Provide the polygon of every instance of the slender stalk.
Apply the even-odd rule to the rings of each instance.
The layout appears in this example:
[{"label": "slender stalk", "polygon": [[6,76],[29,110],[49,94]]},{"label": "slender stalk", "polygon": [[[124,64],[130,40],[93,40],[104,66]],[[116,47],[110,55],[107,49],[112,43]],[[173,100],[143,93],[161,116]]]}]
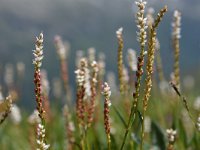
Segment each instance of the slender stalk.
[{"label": "slender stalk", "polygon": [[153,67],[155,54],[156,36],[156,30],[164,15],[167,10],[167,7],[164,7],[164,8],[160,10],[154,23],[150,28],[149,40],[148,41],[148,53],[146,69],[147,73],[146,82],[145,94],[143,100],[143,108],[142,112],[143,112],[142,122],[142,126],[141,139],[140,150],[143,150],[144,140],[145,133],[144,132],[144,126],[145,114],[148,106],[148,102],[149,100],[152,87],[152,83]]},{"label": "slender stalk", "polygon": [[43,100],[42,95],[41,88],[42,90],[41,83],[41,73],[40,68],[41,70],[42,61],[44,56],[43,55],[43,33],[40,33],[39,37],[36,37],[35,48],[35,50],[33,50],[34,60],[33,58],[34,70],[34,75],[35,93],[36,101],[37,105],[37,109],[39,113],[39,116],[41,120],[41,124],[39,123],[37,127],[37,142],[39,150],[45,150],[49,149],[50,145],[49,144],[48,145],[46,141],[45,124],[45,112],[43,104],[44,98]]},{"label": "slender stalk", "polygon": [[108,150],[111,150],[111,141],[110,136],[111,135],[107,134],[107,144]]},{"label": "slender stalk", "polygon": [[86,128],[85,121],[85,107],[84,97],[86,92],[85,85],[84,87],[86,80],[85,82],[86,76],[86,71],[88,64],[86,59],[84,58],[80,60],[80,64],[79,69],[78,69],[74,72],[76,73],[77,87],[77,92],[76,109],[76,113],[78,120],[79,128],[81,136],[81,141],[80,141],[82,149],[84,150],[85,148],[85,132]]},{"label": "slender stalk", "polygon": [[182,99],[183,104],[188,113],[189,116],[194,126],[197,128],[197,125],[196,127],[195,122],[190,111],[190,109],[187,102],[186,97],[183,96],[176,84],[172,82],[170,82],[170,86],[171,85],[173,89],[179,97],[181,99]]},{"label": "slender stalk", "polygon": [[138,38],[137,39],[140,44],[140,56],[138,57],[137,64],[136,78],[137,78],[135,82],[135,91],[133,94],[134,101],[133,101],[131,109],[131,113],[130,113],[127,126],[123,140],[122,144],[120,149],[122,150],[124,147],[128,133],[129,133],[133,120],[135,120],[135,118],[137,110],[139,96],[140,90],[140,83],[142,78],[143,72],[143,68],[145,52],[146,35],[146,31],[147,27],[146,24],[147,18],[144,18],[144,11],[146,3],[147,2],[140,0],[142,1],[136,2],[136,4],[139,10],[138,11],[136,16],[137,18],[137,26],[139,30],[138,34]]},{"label": "slender stalk", "polygon": [[91,82],[90,80],[91,88],[91,93],[90,102],[90,106],[88,110],[87,123],[87,130],[90,126],[91,128],[92,121],[93,123],[94,117],[95,105],[97,93],[96,89],[97,85],[97,81],[99,69],[98,65],[96,61],[92,61],[91,65],[92,69]]},{"label": "slender stalk", "polygon": [[111,144],[110,133],[110,124],[109,115],[110,111],[109,107],[111,106],[110,97],[111,93],[109,85],[105,82],[103,85],[103,89],[102,94],[103,94],[105,98],[104,103],[104,126],[107,137],[107,142],[108,150],[112,149],[111,148]]},{"label": "slender stalk", "polygon": [[125,85],[123,84],[125,84],[123,78],[124,80],[123,69],[123,48],[124,44],[122,35],[123,29],[122,27],[120,28],[116,31],[116,35],[118,40],[118,61],[117,59],[118,63],[118,73],[120,88],[120,93],[123,94],[124,94],[125,89]]}]

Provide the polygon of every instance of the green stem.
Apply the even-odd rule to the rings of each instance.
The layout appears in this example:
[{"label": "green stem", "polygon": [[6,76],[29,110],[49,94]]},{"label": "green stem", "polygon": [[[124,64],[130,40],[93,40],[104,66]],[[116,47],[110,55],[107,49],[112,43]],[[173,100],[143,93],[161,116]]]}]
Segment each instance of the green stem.
[{"label": "green stem", "polygon": [[111,150],[111,143],[110,134],[107,134],[107,144],[108,150]]},{"label": "green stem", "polygon": [[143,109],[143,115],[142,122],[142,126],[141,139],[140,150],[143,150],[144,138],[144,123],[145,115],[145,111]]},{"label": "green stem", "polygon": [[[125,134],[123,140],[120,150],[123,150],[127,137],[129,132],[132,125],[131,121],[132,123],[135,119],[135,110],[134,112],[132,107],[131,112],[129,118],[128,123]],[[132,118],[132,116],[133,116],[133,117]],[[133,121],[132,122],[132,120],[133,120]]]},{"label": "green stem", "polygon": [[86,149],[89,150],[90,150],[90,145],[89,147],[87,135],[88,127],[86,127],[85,132],[85,137],[84,135],[86,145]]},{"label": "green stem", "polygon": [[80,140],[81,146],[81,150],[85,150],[85,146],[84,142],[85,144],[84,137],[84,131],[81,124],[79,124],[79,128],[81,137],[81,142]]}]

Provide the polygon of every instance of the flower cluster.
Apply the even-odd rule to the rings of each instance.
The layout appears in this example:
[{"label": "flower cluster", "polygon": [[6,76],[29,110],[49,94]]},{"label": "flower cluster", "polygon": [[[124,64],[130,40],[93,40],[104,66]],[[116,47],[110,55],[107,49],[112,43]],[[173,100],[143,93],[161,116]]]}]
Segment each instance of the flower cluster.
[{"label": "flower cluster", "polygon": [[158,39],[156,38],[155,48],[156,50],[160,50],[160,43]]},{"label": "flower cluster", "polygon": [[68,43],[66,44],[64,44],[61,37],[57,35],[58,36],[55,36],[54,40],[57,52],[58,55],[60,59],[66,59],[69,47],[70,47]]},{"label": "flower cluster", "polygon": [[7,98],[6,96],[6,100],[3,104],[3,106],[6,108],[4,108],[5,110],[2,114],[1,112],[0,120],[0,124],[2,124],[8,116],[11,111],[13,101],[11,97],[12,96],[8,96]]},{"label": "flower cluster", "polygon": [[174,52],[174,71],[175,83],[178,87],[179,89],[180,87],[180,67],[179,63],[180,59],[180,41],[179,41],[181,37],[180,33],[181,31],[181,27],[180,29],[181,23],[181,14],[178,10],[174,11],[174,15],[172,25],[173,30],[172,32],[172,36]]},{"label": "flower cluster", "polygon": [[[90,70],[89,70],[87,65],[84,67],[85,77],[84,81],[85,81],[84,85],[85,91],[85,95],[84,100],[86,100],[91,96],[91,92],[90,77]],[[85,63],[87,64],[87,62]]]},{"label": "flower cluster", "polygon": [[90,63],[92,63],[95,59],[95,57],[96,51],[94,47],[92,47],[88,49],[88,58]]},{"label": "flower cluster", "polygon": [[132,49],[128,49],[127,60],[128,58],[128,64],[132,71],[137,71],[137,62],[136,51]]},{"label": "flower cluster", "polygon": [[85,74],[82,70],[78,69],[75,71],[76,77],[76,79],[78,86],[82,86],[84,82],[84,78]]},{"label": "flower cluster", "polygon": [[93,75],[94,73],[92,80],[92,82],[97,83],[97,73],[99,72],[99,68],[97,63],[98,62],[94,61],[91,63],[91,67],[93,68]]},{"label": "flower cluster", "polygon": [[56,37],[55,35],[54,41],[57,53],[60,60],[60,64],[61,76],[63,83],[66,96],[66,99],[69,103],[71,99],[70,98],[70,92],[69,81],[68,68],[67,57],[70,49],[70,45],[67,41],[63,42],[61,37],[57,35]]},{"label": "flower cluster", "polygon": [[[102,80],[103,77],[105,73],[105,66],[106,68],[105,59],[105,54],[102,52],[100,52],[98,57],[98,61],[99,71],[100,80]],[[102,81],[100,81],[100,82],[101,82]]]},{"label": "flower cluster", "polygon": [[[102,86],[103,89],[102,94],[106,97],[104,98],[109,99],[111,95],[111,90],[107,82],[105,82]],[[109,107],[111,105],[110,101],[109,103]]]},{"label": "flower cluster", "polygon": [[34,57],[33,63],[35,67],[34,77],[35,91],[37,106],[37,110],[38,108],[39,115],[41,119],[44,119],[44,109],[42,105],[43,101],[42,103],[41,88],[41,73],[40,69],[42,64],[43,54],[43,33],[40,33],[39,37],[36,37],[35,48],[35,50],[33,50],[33,54],[35,58]]},{"label": "flower cluster", "polygon": [[8,88],[12,88],[12,87],[14,84],[14,66],[11,64],[7,64],[5,65],[5,69],[4,80],[5,82],[8,87]]},{"label": "flower cluster", "polygon": [[39,113],[37,109],[35,109],[32,114],[28,117],[28,121],[29,123],[34,125],[35,124],[39,124],[41,121],[40,116],[39,118]]},{"label": "flower cluster", "polygon": [[102,93],[105,97],[104,104],[104,126],[107,137],[108,147],[109,150],[110,148],[110,131],[111,127],[110,123],[110,119],[109,115],[110,111],[109,107],[111,106],[110,98],[111,94],[111,91],[109,85],[108,86],[107,82],[105,82],[102,87],[103,87],[103,89]]},{"label": "flower cluster", "polygon": [[118,39],[122,38],[122,36],[123,28],[121,27],[116,31],[116,35]]},{"label": "flower cluster", "polygon": [[13,121],[13,123],[17,125],[21,122],[21,117],[22,119],[20,109],[16,104],[13,104],[13,107],[11,108],[11,112],[10,116],[12,121]]},{"label": "flower cluster", "polygon": [[17,62],[17,66],[16,64],[17,68],[17,73],[20,78],[22,78],[24,76],[25,72],[25,65],[26,67],[25,63],[21,62]]},{"label": "flower cluster", "polygon": [[145,46],[146,40],[147,35],[146,30],[148,27],[146,24],[147,24],[147,18],[144,17],[144,10],[147,3],[146,1],[140,0],[135,2],[136,4],[139,9],[139,10],[136,15],[137,21],[136,19],[137,26],[139,30],[139,32],[137,32],[138,38],[137,37],[138,42],[142,45],[140,46]]},{"label": "flower cluster", "polygon": [[48,150],[50,146],[49,144],[46,144],[44,140],[45,136],[45,129],[43,125],[42,124],[38,124],[37,131],[37,135],[38,137],[36,143],[37,141],[38,146],[37,150]]},{"label": "flower cluster", "polygon": [[117,88],[116,78],[115,73],[110,71],[111,72],[108,72],[106,77],[107,81],[110,86],[113,93],[117,93],[118,89]]},{"label": "flower cluster", "polygon": [[180,35],[181,30],[180,25],[181,27],[181,13],[179,11],[175,10],[174,13],[174,20],[172,24],[173,29],[172,36],[177,39],[180,39],[181,37],[181,33]]},{"label": "flower cluster", "polygon": [[62,84],[60,78],[56,77],[57,78],[53,78],[52,83],[52,91],[53,95],[57,100],[61,98],[62,92]]},{"label": "flower cluster", "polygon": [[125,89],[125,84],[123,78],[124,78],[123,75],[123,50],[124,44],[122,35],[123,29],[122,27],[120,28],[116,31],[116,34],[118,42],[118,58],[117,63],[118,61],[118,75],[120,87],[120,93],[124,93]]},{"label": "flower cluster", "polygon": [[79,123],[83,126],[84,126],[85,110],[84,100],[86,93],[85,85],[86,81],[85,82],[86,76],[86,72],[88,65],[87,59],[83,58],[80,61],[79,68],[75,71],[77,84],[77,95],[76,106],[77,116],[79,120]]},{"label": "flower cluster", "polygon": [[91,95],[90,102],[90,106],[88,110],[88,127],[90,127],[93,120],[93,118],[95,107],[96,92],[97,78],[99,70],[99,69],[98,65],[96,61],[93,61],[91,64],[92,69],[91,82]]},{"label": "flower cluster", "polygon": [[169,143],[170,144],[174,145],[172,144],[174,144],[176,139],[177,131],[172,129],[167,129],[166,131]]},{"label": "flower cluster", "polygon": [[85,84],[85,80],[86,76],[85,78],[86,74],[85,69],[87,68],[88,64],[86,59],[84,58],[83,57],[80,61],[80,63],[79,70],[78,68],[75,72],[76,76],[76,79],[78,86],[82,86]]},{"label": "flower cluster", "polygon": [[150,7],[151,8],[148,8],[146,17],[147,19],[147,24],[149,27],[152,26],[153,22],[154,24],[154,20],[153,16],[155,11],[154,8]]},{"label": "flower cluster", "polygon": [[40,33],[39,37],[36,37],[35,50],[33,50],[34,59],[33,60],[33,64],[34,64],[36,68],[40,68],[42,64],[43,54],[43,33]]}]

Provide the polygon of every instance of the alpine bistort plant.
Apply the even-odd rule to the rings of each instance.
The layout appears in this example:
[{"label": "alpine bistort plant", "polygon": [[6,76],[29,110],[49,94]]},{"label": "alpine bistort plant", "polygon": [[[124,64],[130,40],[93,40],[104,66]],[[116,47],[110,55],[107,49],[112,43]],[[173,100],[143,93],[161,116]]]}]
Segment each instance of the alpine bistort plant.
[{"label": "alpine bistort plant", "polygon": [[85,81],[86,71],[88,64],[87,60],[84,58],[83,57],[80,61],[80,63],[79,67],[75,72],[76,76],[77,88],[77,94],[76,107],[76,111],[79,123],[79,125],[81,125],[84,129],[85,124],[84,119],[85,121],[85,104],[84,100],[85,94]]},{"label": "alpine bistort plant", "polygon": [[181,14],[178,10],[174,11],[174,16],[172,24],[173,29],[172,34],[172,39],[174,51],[174,72],[175,82],[177,83],[175,83],[180,89],[180,72],[179,63],[180,47],[180,41],[179,41],[181,37],[180,33],[181,31],[181,27],[180,29],[181,23]]},{"label": "alpine bistort plant", "polygon": [[49,144],[46,144],[45,137],[46,137],[44,125],[40,124],[38,124],[37,131],[37,137],[38,135],[36,142],[37,142],[38,148],[35,150],[47,150],[51,147],[50,146]]},{"label": "alpine bistort plant", "polygon": [[136,51],[132,49],[128,49],[127,56],[128,63],[130,70],[134,72],[135,71],[137,71],[137,56],[136,58],[137,54],[136,56]]},{"label": "alpine bistort plant", "polygon": [[111,127],[110,123],[110,119],[108,118],[110,118],[109,114],[110,110],[109,106],[110,108],[111,104],[110,100],[111,92],[109,85],[108,85],[106,81],[103,85],[103,89],[102,94],[103,94],[105,98],[104,103],[104,126],[107,137],[107,141],[108,149],[109,150],[111,149],[111,145],[110,130]]},{"label": "alpine bistort plant", "polygon": [[129,132],[131,126],[132,120],[134,120],[137,109],[139,96],[140,88],[140,84],[142,77],[143,73],[143,69],[145,52],[145,45],[146,41],[147,33],[146,31],[148,26],[147,25],[147,18],[145,18],[144,13],[147,2],[142,0],[138,0],[140,1],[136,1],[135,4],[137,5],[138,9],[138,11],[136,15],[136,20],[137,26],[139,30],[137,33],[137,40],[140,44],[140,55],[138,56],[137,65],[136,77],[135,86],[135,90],[133,93],[133,100],[134,98],[131,108],[131,113],[130,113],[127,126],[121,147],[121,150],[122,150],[125,144],[126,139]]},{"label": "alpine bistort plant", "polygon": [[123,29],[122,27],[120,28],[116,31],[116,34],[118,42],[118,75],[119,79],[120,91],[121,94],[124,93],[125,90],[124,87],[125,89],[124,84],[125,84],[123,80],[123,48],[124,44],[122,35]]},{"label": "alpine bistort plant", "polygon": [[93,118],[96,102],[96,96],[97,92],[96,91],[98,79],[97,80],[99,70],[98,65],[96,61],[93,61],[91,64],[92,69],[91,82],[90,80],[91,84],[91,93],[90,104],[88,112],[88,127],[90,127],[92,122],[93,122]]},{"label": "alpine bistort plant", "polygon": [[146,80],[146,85],[145,92],[143,100],[143,119],[142,126],[141,143],[141,150],[143,149],[144,130],[144,126],[145,114],[148,106],[148,102],[150,97],[152,86],[152,79],[153,69],[155,53],[156,37],[156,30],[164,15],[167,11],[167,7],[166,6],[162,9],[161,9],[156,18],[154,24],[151,26],[150,31],[149,39],[148,44],[148,50],[147,63],[146,68],[147,76],[145,82]]},{"label": "alpine bistort plant", "polygon": [[70,100],[70,93],[69,82],[68,84],[69,80],[68,69],[67,58],[69,51],[70,46],[69,43],[64,44],[61,37],[57,35],[58,36],[55,36],[54,40],[57,53],[60,60],[61,76],[62,80],[63,80],[65,92],[68,104],[69,103],[71,103]]},{"label": "alpine bistort plant", "polygon": [[35,48],[35,50],[33,50],[34,60],[33,58],[34,70],[34,76],[35,92],[37,107],[38,113],[39,111],[39,116],[41,120],[41,124],[38,124],[37,129],[38,129],[37,136],[38,150],[45,150],[49,148],[49,145],[46,144],[45,127],[45,117],[44,115],[45,111],[43,105],[44,102],[43,102],[41,90],[41,71],[42,61],[44,56],[43,55],[43,33],[40,33],[39,37],[36,37]]},{"label": "alpine bistort plant", "polygon": [[10,113],[11,111],[13,101],[10,95],[7,97],[6,96],[6,100],[4,102],[0,103],[1,105],[0,111],[1,115],[0,120],[0,125],[4,122]]}]

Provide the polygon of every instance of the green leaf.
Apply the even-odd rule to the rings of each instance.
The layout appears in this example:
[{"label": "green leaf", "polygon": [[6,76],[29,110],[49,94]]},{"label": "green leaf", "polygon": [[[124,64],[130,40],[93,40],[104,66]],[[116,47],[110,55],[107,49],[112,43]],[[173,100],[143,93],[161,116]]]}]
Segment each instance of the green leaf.
[{"label": "green leaf", "polygon": [[[137,114],[138,114],[135,118],[132,123],[132,128],[136,129],[135,130],[136,135],[140,130],[142,126],[142,121],[143,121],[141,112],[138,110],[137,109]],[[133,126],[135,121],[136,122],[138,123],[135,123],[135,126]]]},{"label": "green leaf", "polygon": [[179,132],[177,133],[179,133],[179,137],[183,144],[186,149],[188,144],[187,141],[187,135],[185,129],[181,120],[180,118],[179,120],[179,129],[178,127]]},{"label": "green leaf", "polygon": [[115,150],[113,149],[118,149],[116,141],[114,135],[111,134],[110,136],[111,138],[111,149],[112,149]]},{"label": "green leaf", "polygon": [[124,119],[124,118],[119,111],[113,104],[112,106],[113,108],[118,117],[119,117],[125,128],[127,128],[127,125]]},{"label": "green leaf", "polygon": [[163,150],[166,149],[165,140],[165,136],[162,130],[159,126],[160,125],[156,124],[153,120],[151,124],[152,132],[151,136],[153,143],[153,144],[157,145],[159,148]]},{"label": "green leaf", "polygon": [[137,111],[140,123],[141,125],[143,121],[143,119],[142,114],[138,109]]}]

